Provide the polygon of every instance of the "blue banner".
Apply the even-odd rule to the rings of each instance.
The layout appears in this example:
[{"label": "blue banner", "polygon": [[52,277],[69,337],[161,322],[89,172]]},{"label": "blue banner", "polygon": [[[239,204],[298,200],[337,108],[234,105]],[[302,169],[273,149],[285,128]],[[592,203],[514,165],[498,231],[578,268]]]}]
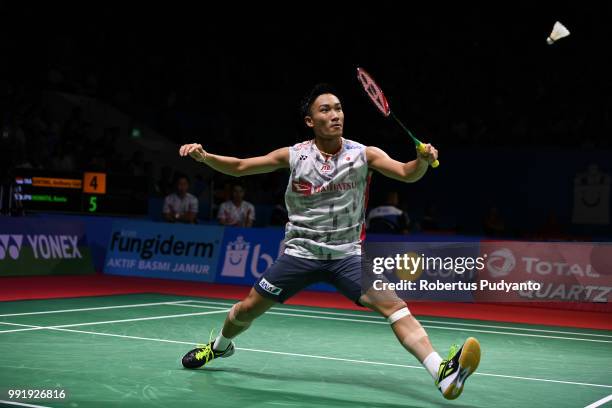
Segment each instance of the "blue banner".
[{"label": "blue banner", "polygon": [[223,250],[219,265],[219,272],[215,282],[248,285],[252,285],[282,253],[281,243],[284,237],[284,230],[280,228],[242,228],[226,227],[222,246]]},{"label": "blue banner", "polygon": [[110,236],[104,269],[104,273],[124,275],[201,281],[212,282],[215,278],[223,233],[223,227],[170,224],[149,222],[114,221]]}]

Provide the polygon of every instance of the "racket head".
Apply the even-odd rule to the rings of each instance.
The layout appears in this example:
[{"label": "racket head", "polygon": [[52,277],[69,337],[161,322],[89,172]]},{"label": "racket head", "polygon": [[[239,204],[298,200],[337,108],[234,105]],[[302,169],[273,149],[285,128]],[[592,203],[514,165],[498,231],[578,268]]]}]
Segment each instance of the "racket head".
[{"label": "racket head", "polygon": [[366,93],[377,108],[385,117],[389,117],[391,113],[390,107],[388,101],[379,85],[377,84],[369,73],[362,68],[358,67],[357,70],[357,78],[361,84]]}]

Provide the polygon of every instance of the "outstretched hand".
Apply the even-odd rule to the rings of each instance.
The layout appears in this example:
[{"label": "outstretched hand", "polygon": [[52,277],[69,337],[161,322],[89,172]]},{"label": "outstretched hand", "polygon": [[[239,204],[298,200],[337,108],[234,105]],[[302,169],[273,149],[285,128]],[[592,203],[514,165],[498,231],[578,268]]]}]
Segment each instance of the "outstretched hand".
[{"label": "outstretched hand", "polygon": [[201,162],[205,161],[207,156],[207,152],[203,149],[201,144],[194,143],[190,144],[186,144],[181,146],[179,150],[179,154],[184,157],[188,155],[197,161]]}]

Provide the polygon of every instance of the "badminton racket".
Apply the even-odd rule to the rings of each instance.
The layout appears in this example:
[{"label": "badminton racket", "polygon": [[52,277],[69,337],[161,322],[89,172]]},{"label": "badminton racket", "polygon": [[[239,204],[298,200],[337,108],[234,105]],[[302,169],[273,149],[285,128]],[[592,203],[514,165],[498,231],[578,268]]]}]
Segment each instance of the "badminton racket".
[{"label": "badminton racket", "polygon": [[[363,68],[357,67],[357,77],[369,97],[376,107],[384,116],[393,118],[400,126],[413,140],[419,152],[423,153],[426,149],[424,144],[418,139],[412,133],[397,117],[390,109],[390,105],[381,88],[374,80],[371,75],[366,72]],[[431,167],[435,168],[439,166],[439,161],[437,160],[431,163]]]}]

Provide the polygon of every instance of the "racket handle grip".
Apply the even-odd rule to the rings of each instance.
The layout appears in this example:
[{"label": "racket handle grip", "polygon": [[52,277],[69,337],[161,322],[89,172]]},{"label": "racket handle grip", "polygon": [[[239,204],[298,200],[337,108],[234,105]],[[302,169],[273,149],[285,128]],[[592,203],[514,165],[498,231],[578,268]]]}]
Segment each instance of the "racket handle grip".
[{"label": "racket handle grip", "polygon": [[[425,146],[421,143],[420,142],[417,146],[417,148],[421,153],[425,151]],[[434,162],[430,163],[430,166],[433,168],[437,168],[439,165],[439,161],[436,159]]]}]

